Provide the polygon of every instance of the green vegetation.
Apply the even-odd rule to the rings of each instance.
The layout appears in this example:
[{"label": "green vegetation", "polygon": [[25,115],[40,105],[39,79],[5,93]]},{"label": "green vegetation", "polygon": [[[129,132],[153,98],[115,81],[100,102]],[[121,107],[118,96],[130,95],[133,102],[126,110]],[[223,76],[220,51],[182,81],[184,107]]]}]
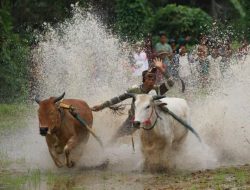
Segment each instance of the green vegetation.
[{"label": "green vegetation", "polygon": [[222,168],[217,169],[192,172],[188,171],[173,171],[169,173],[156,174],[152,175],[145,173],[144,174],[138,173],[125,173],[101,171],[76,171],[72,172],[67,170],[58,172],[52,171],[42,171],[38,169],[29,170],[25,172],[7,171],[0,171],[0,187],[4,187],[4,189],[36,189],[40,187],[47,189],[66,189],[70,190],[79,189],[88,189],[93,186],[105,189],[121,188],[126,189],[140,187],[147,187],[147,189],[187,189],[191,190],[206,189],[214,189],[218,190],[225,189],[250,189],[250,169],[249,165],[245,165],[245,166]]},{"label": "green vegetation", "polygon": [[[5,117],[11,116],[12,117],[18,117],[23,115],[23,113],[28,112],[30,107],[30,106],[23,104],[0,104],[0,117]],[[4,118],[0,118],[2,119]]]},{"label": "green vegetation", "polygon": [[13,190],[18,189],[20,189],[21,186],[24,186],[27,180],[27,176],[23,175],[18,176],[14,176],[10,174],[9,174],[7,175],[6,175],[0,178],[0,184],[4,184],[3,187],[8,190],[9,189]]},{"label": "green vegetation", "polygon": [[[209,184],[209,185],[214,187],[214,188],[219,190],[222,189],[228,188],[228,186],[233,187],[242,187],[247,186],[247,185],[250,181],[250,176],[245,167],[238,167],[240,168],[234,167],[232,167],[228,168],[223,168],[219,169],[215,172],[214,170],[212,179]],[[231,185],[228,185],[229,184]]]},{"label": "green vegetation", "polygon": [[116,3],[116,7],[115,11],[117,16],[117,22],[115,23],[116,29],[122,38],[122,39],[131,41],[135,41],[139,39],[142,39],[150,30],[152,26],[152,12],[151,7],[147,5],[147,1],[145,0],[130,0],[126,1],[122,0],[117,0]]},{"label": "green vegetation", "polygon": [[154,19],[154,27],[153,31],[155,32],[159,31],[164,30],[168,33],[169,36],[174,36],[189,35],[194,37],[199,35],[203,31],[202,26],[207,26],[211,25],[212,19],[209,15],[200,9],[198,8],[191,8],[187,6],[183,6],[181,5],[177,6],[176,4],[170,4],[165,7],[161,8],[157,11],[155,16]]},{"label": "green vegetation", "polygon": [[220,24],[219,31],[224,31],[225,26],[231,25],[233,29],[228,33],[232,32],[231,36],[236,42],[240,42],[245,38],[250,39],[250,33],[249,29],[250,23],[250,1],[246,0],[232,0],[219,2],[219,7],[223,7],[223,9],[216,7],[215,1],[208,0],[200,1],[195,0],[187,1],[176,0],[175,4],[171,4],[169,0],[112,0],[108,1],[104,0],[100,0],[97,2],[93,0],[73,0],[65,1],[57,0],[53,1],[49,0],[18,0],[14,1],[8,0],[2,0],[0,3],[0,67],[0,103],[13,102],[22,102],[28,99],[32,88],[32,73],[30,70],[33,66],[30,54],[31,49],[37,45],[36,33],[43,33],[45,29],[43,23],[48,23],[53,26],[72,16],[72,11],[71,4],[78,2],[80,7],[92,7],[93,12],[98,12],[105,23],[114,33],[119,35],[121,39],[132,42],[143,39],[148,33],[152,33],[155,37],[159,31],[165,31],[171,37],[184,37],[188,35],[192,37],[191,39],[197,39],[200,32],[207,31],[212,22],[216,20]]},{"label": "green vegetation", "polygon": [[155,11],[148,1],[144,0],[133,0],[127,1],[117,0],[116,11],[116,16],[115,28],[122,38],[130,41],[134,41],[142,39],[149,33],[154,33],[152,34],[158,35],[159,31],[166,31],[168,35],[172,37],[175,36],[189,35],[195,37],[197,37],[203,30],[202,26],[207,26],[211,25],[212,19],[208,14],[199,8],[193,8],[186,6],[173,4],[169,4],[164,7],[159,7]]},{"label": "green vegetation", "polygon": [[230,0],[231,3],[234,7],[238,14],[235,15],[235,14],[230,15],[231,21],[232,21],[232,25],[235,29],[241,39],[247,38],[246,39],[250,40],[250,5],[250,1],[246,0]]},{"label": "green vegetation", "polygon": [[41,174],[40,170],[37,169],[33,170],[27,171],[27,173],[16,173],[14,174],[10,172],[9,171],[4,173],[4,175],[1,175],[0,178],[0,186],[1,184],[4,188],[5,189],[15,190],[16,189],[34,189],[31,187],[37,187],[40,185],[42,177]]},{"label": "green vegetation", "polygon": [[12,129],[16,129],[21,128],[26,126],[26,121],[28,120],[24,119],[24,118],[26,114],[31,113],[31,110],[35,110],[32,107],[24,104],[0,104],[0,134],[5,132],[6,130],[11,131]]},{"label": "green vegetation", "polygon": [[22,172],[6,171],[8,170],[1,171],[0,169],[0,188],[4,187],[4,189],[9,190],[31,189],[36,189],[42,185],[42,184],[49,189],[72,189],[74,188],[73,183],[69,182],[71,178],[68,174],[64,174],[60,173],[61,174],[55,173],[50,172],[52,171],[43,172],[39,169],[31,169],[33,170],[29,170],[26,172]]},{"label": "green vegetation", "polygon": [[51,185],[52,183],[53,185],[54,181],[58,180],[58,175],[55,175],[52,171],[48,171],[45,173],[46,177],[47,183]]},{"label": "green vegetation", "polygon": [[223,186],[225,182],[226,176],[227,175],[223,172],[220,172],[220,171],[214,175],[213,180],[211,184],[211,186],[213,186],[217,189],[223,189]]},{"label": "green vegetation", "polygon": [[0,151],[0,169],[4,169],[8,167],[9,165],[10,167],[11,162],[6,152]]},{"label": "green vegetation", "polygon": [[29,48],[26,39],[21,37],[18,33],[14,32],[13,27],[13,23],[12,18],[10,12],[10,7],[6,5],[0,11],[0,58],[0,66],[1,64],[0,71],[0,84],[1,88],[0,93],[0,101],[5,101],[22,100],[27,97],[28,89],[28,62]]}]

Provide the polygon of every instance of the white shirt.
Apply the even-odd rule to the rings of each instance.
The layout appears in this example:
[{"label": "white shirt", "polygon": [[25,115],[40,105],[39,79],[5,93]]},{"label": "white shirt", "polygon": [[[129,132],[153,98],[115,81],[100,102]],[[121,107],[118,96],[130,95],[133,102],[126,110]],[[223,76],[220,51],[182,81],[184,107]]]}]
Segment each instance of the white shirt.
[{"label": "white shirt", "polygon": [[135,53],[134,56],[135,61],[134,70],[134,75],[137,76],[141,76],[143,71],[148,69],[149,65],[148,67],[148,61],[146,53],[143,51],[139,52],[141,53]]}]

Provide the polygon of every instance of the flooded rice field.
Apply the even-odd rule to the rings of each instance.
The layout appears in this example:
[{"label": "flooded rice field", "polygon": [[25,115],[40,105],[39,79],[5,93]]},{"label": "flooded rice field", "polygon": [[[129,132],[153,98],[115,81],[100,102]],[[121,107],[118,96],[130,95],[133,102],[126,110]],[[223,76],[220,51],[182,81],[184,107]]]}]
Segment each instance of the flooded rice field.
[{"label": "flooded rice field", "polygon": [[[15,117],[2,114],[1,121],[1,143],[0,166],[0,189],[33,189],[38,190],[63,189],[67,190],[74,189],[250,189],[250,166],[247,164],[249,157],[243,157],[248,155],[247,146],[243,153],[239,149],[243,149],[249,143],[243,144],[237,149],[231,148],[227,148],[244,139],[237,139],[237,132],[233,133],[236,138],[229,141],[224,141],[214,138],[213,144],[217,141],[221,142],[220,147],[216,146],[212,144],[202,145],[190,134],[185,148],[179,158],[177,168],[161,173],[150,173],[141,171],[139,167],[142,158],[139,147],[140,142],[137,135],[135,135],[135,151],[133,151],[130,137],[126,137],[120,140],[115,145],[106,146],[103,151],[92,137],[90,139],[79,164],[74,169],[62,168],[56,168],[48,152],[44,137],[39,135],[38,124],[36,118],[34,106],[24,106],[24,108],[14,107],[17,111],[21,109],[22,114],[15,112]],[[117,119],[107,111],[100,115],[104,118],[97,117],[95,124],[97,126],[96,133],[100,134],[101,138],[106,142],[121,119]],[[115,121],[105,130],[101,127],[108,125],[110,120]],[[107,121],[104,116],[109,114],[111,118]],[[203,134],[202,135],[203,140],[209,138]],[[20,116],[26,115],[25,119]],[[202,129],[197,131],[202,133]],[[17,121],[12,123],[13,119]],[[6,125],[7,129],[2,126]],[[102,122],[102,126],[98,122]],[[210,132],[206,134],[211,135]],[[25,121],[17,122],[21,120]]]},{"label": "flooded rice field", "polygon": [[[250,60],[248,56],[243,63],[232,65],[228,76],[214,82],[211,89],[201,90],[190,85],[186,86],[186,91],[183,95],[177,87],[168,93],[168,96],[183,97],[187,100],[191,110],[191,124],[201,136],[202,142],[201,144],[190,132],[184,146],[175,159],[175,168],[161,173],[151,173],[143,172],[141,166],[143,159],[140,149],[139,130],[134,134],[135,152],[131,146],[131,136],[122,138],[112,146],[108,143],[115,131],[128,115],[117,116],[107,109],[94,114],[94,129],[104,142],[104,150],[100,147],[92,136],[84,149],[82,158],[73,169],[63,168],[56,168],[49,154],[44,137],[39,135],[39,126],[37,114],[38,105],[33,101],[28,105],[0,105],[0,189],[33,189],[37,190],[62,189],[68,190],[73,189],[191,189],[250,189],[250,130],[249,126],[250,110],[249,104],[250,100]],[[74,17],[56,28],[48,27],[48,32],[42,36],[39,44],[33,51],[33,61],[36,66],[36,75],[33,82],[33,93],[38,94],[41,99],[45,99],[51,96],[57,96],[66,91],[66,98],[77,98],[85,100],[91,106],[101,103],[123,92],[132,85],[140,83],[140,79],[132,76],[129,64],[129,49],[126,44],[120,44],[118,39],[108,33],[96,17],[88,13],[84,14],[76,8]]]},{"label": "flooded rice field", "polygon": [[61,172],[50,171],[42,172],[38,170],[23,172],[14,171],[10,172],[2,171],[0,174],[0,189],[14,189],[55,190],[61,190],[92,189],[90,190],[99,189],[107,190],[105,189],[120,189],[125,190],[129,189],[144,190],[152,190],[156,189],[160,190],[185,189],[250,189],[250,169],[249,164],[245,166],[232,167],[213,170],[207,170],[191,172],[189,171],[177,171],[159,174],[141,173],[130,172],[98,171],[74,170],[76,171],[59,171]]}]

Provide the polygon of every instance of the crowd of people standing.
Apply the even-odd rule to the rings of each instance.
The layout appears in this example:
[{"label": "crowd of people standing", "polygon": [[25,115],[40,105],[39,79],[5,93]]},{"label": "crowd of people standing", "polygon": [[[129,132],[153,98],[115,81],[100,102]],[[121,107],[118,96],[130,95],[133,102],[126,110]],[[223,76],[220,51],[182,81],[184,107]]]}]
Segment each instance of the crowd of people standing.
[{"label": "crowd of people standing", "polygon": [[[187,51],[187,47],[186,47],[190,40],[190,36],[184,37],[186,38],[172,39],[168,40],[167,36],[165,32],[159,32],[159,41],[155,44],[152,43],[152,39],[150,34],[143,44],[144,45],[137,43],[135,47],[134,57],[134,65],[133,63],[134,74],[137,76],[141,75],[142,71],[154,66],[153,63],[153,59],[157,57],[163,60],[164,66],[168,71],[176,80],[180,78],[180,74],[182,78],[188,77],[190,74],[190,72],[185,72],[185,67],[192,68],[198,73],[197,77],[202,87],[204,87],[208,84],[210,80],[209,73],[216,70],[216,67],[218,72],[214,75],[220,75],[223,77],[229,66],[231,62],[233,56],[239,61],[244,60],[246,56],[249,52],[249,47],[248,43],[245,39],[241,45],[237,52],[233,52],[233,50],[231,46],[232,42],[230,39],[224,39],[219,42],[212,39],[214,38],[204,35],[200,35],[199,42],[191,51]],[[157,75],[157,83],[160,83],[163,78],[159,72]]]}]

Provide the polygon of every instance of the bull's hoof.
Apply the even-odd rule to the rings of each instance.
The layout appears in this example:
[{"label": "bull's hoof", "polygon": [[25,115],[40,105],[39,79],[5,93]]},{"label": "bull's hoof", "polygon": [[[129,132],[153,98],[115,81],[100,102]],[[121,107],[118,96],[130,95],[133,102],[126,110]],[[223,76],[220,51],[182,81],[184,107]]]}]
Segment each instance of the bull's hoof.
[{"label": "bull's hoof", "polygon": [[62,168],[64,165],[62,162],[57,159],[55,159],[54,162],[55,164],[58,168]]},{"label": "bull's hoof", "polygon": [[63,166],[63,164],[59,163],[55,163],[55,164],[58,168],[62,168]]},{"label": "bull's hoof", "polygon": [[75,166],[75,162],[71,161],[69,161],[69,163],[67,165],[68,168],[71,168]]},{"label": "bull's hoof", "polygon": [[97,165],[95,169],[103,170],[107,169],[107,168],[109,164],[109,160],[108,159],[106,160],[98,166]]}]

